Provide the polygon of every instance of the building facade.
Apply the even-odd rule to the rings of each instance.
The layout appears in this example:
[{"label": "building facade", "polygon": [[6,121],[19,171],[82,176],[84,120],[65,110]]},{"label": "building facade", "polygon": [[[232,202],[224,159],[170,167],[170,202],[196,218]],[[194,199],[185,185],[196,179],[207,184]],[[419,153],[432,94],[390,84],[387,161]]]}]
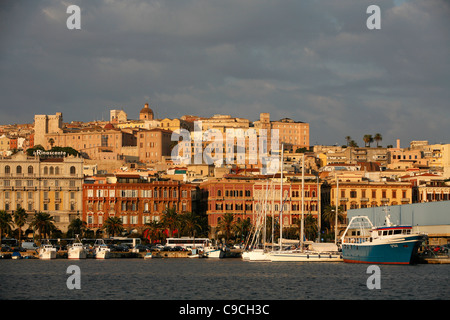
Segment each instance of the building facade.
[{"label": "building facade", "polygon": [[119,217],[123,223],[123,227],[130,231],[135,229],[141,232],[144,228],[146,223],[153,221],[160,221],[163,214],[167,209],[175,209],[177,213],[183,213],[197,210],[197,186],[190,184],[185,184],[175,181],[149,181],[142,179],[140,175],[126,174],[116,174],[117,181],[113,183],[85,183],[83,187],[83,220],[87,222],[87,227],[96,231],[102,229],[104,221],[110,217]]},{"label": "building facade", "polygon": [[74,157],[66,157],[59,155],[45,155],[30,157],[20,151],[10,157],[0,158],[0,209],[12,213],[19,208],[24,208],[28,216],[26,229],[36,212],[47,212],[54,218],[55,226],[65,233],[71,221],[77,217],[81,218],[82,203],[83,159]]}]

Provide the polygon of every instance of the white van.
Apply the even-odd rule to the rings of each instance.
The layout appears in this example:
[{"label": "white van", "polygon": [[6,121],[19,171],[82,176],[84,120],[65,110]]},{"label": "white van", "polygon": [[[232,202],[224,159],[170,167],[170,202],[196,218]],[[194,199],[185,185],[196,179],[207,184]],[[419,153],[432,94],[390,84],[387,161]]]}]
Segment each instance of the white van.
[{"label": "white van", "polygon": [[33,250],[38,248],[38,246],[33,242],[23,242],[22,245],[23,248],[27,250]]}]

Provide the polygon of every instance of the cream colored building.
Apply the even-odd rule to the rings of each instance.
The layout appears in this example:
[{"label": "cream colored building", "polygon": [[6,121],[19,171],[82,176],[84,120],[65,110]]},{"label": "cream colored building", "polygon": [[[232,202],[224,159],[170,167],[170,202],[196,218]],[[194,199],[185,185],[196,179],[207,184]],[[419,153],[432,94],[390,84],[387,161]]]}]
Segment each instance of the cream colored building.
[{"label": "cream colored building", "polygon": [[28,215],[27,222],[25,229],[32,220],[33,216],[36,212],[47,212],[54,218],[56,227],[65,233],[71,221],[77,217],[81,217],[82,205],[83,159],[77,157],[57,155],[45,155],[29,157],[24,152],[19,152],[11,156],[0,158],[0,209],[12,213],[20,207],[25,209]]}]

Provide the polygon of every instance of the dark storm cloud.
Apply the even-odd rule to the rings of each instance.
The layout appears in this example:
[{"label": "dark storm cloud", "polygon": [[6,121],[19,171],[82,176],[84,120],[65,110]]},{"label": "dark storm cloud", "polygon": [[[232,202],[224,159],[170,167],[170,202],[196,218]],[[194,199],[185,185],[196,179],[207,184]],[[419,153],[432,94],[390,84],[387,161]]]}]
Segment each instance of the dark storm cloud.
[{"label": "dark storm cloud", "polygon": [[[0,10],[0,82],[1,94],[0,123],[31,123],[35,114],[50,114],[61,111],[65,121],[108,118],[110,109],[123,108],[131,118],[136,118],[143,104],[148,101],[158,117],[179,117],[186,114],[209,116],[218,113],[257,120],[260,112],[270,112],[273,120],[286,117],[311,123],[311,144],[345,143],[344,137],[350,135],[361,144],[363,134],[381,132],[384,137],[383,144],[393,144],[398,137],[406,143],[414,139],[427,139],[431,142],[448,142],[450,131],[448,127],[450,74],[449,5],[444,0],[394,2],[386,0],[376,1],[220,0],[146,1],[133,0],[125,1],[104,0],[92,1],[3,1]],[[67,30],[66,25],[66,9],[71,3],[81,7],[81,30]],[[380,5],[382,30],[366,29],[367,7],[372,4]]]}]

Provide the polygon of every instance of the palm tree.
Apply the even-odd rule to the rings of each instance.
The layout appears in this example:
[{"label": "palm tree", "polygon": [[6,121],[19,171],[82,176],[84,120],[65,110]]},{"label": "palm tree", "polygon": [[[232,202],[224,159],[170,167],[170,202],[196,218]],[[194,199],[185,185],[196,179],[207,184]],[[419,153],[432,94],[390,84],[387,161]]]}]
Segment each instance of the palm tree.
[{"label": "palm tree", "polygon": [[0,210],[0,246],[1,244],[1,240],[3,236],[3,233],[9,233],[11,230],[12,223],[12,219],[11,214],[8,213],[4,210]]},{"label": "palm tree", "polygon": [[110,236],[114,237],[116,233],[118,234],[122,232],[124,228],[123,229],[123,224],[121,219],[118,217],[108,217],[110,218],[106,219],[104,223],[102,228],[106,230],[106,231]]},{"label": "palm tree", "polygon": [[[336,207],[334,206],[328,205],[330,206],[325,207],[324,211],[322,214],[322,218],[324,222],[326,222],[329,226],[329,231],[334,230],[335,224]],[[344,215],[343,213],[344,211],[342,206],[339,206],[338,211],[338,222],[342,222],[344,219]]]},{"label": "palm tree", "polygon": [[250,221],[250,219],[243,219],[239,221],[234,225],[234,232],[238,238],[239,237],[240,237],[241,241],[244,241],[246,239],[249,234],[252,227],[252,225]]},{"label": "palm tree", "polygon": [[376,133],[374,137],[375,142],[376,140],[377,146],[377,147],[379,146],[379,142],[382,141],[382,135],[380,133]]},{"label": "palm tree", "polygon": [[312,240],[317,238],[318,230],[318,228],[317,219],[315,218],[309,213],[305,218],[304,223],[304,233],[306,237],[306,239],[308,239]]},{"label": "palm tree", "polygon": [[75,218],[77,219],[72,220],[68,227],[68,232],[66,233],[71,234],[72,238],[73,237],[77,234],[83,236],[87,229],[87,223],[79,218]]},{"label": "palm tree", "polygon": [[24,208],[19,207],[14,213],[13,217],[15,225],[18,227],[19,231],[19,246],[21,246],[21,236],[22,232],[21,228],[25,225],[27,217],[28,216]]},{"label": "palm tree", "polygon": [[30,226],[39,231],[39,241],[41,241],[42,237],[42,235],[44,235],[44,239],[48,233],[49,234],[56,229],[56,228],[54,224],[54,219],[49,213],[43,212],[36,212],[34,216],[33,220],[30,225]]},{"label": "palm tree", "polygon": [[199,233],[196,232],[201,230],[200,220],[198,215],[192,212],[185,212],[181,217],[181,224],[183,231],[184,231],[191,237],[196,237],[194,236]]},{"label": "palm tree", "polygon": [[358,147],[358,144],[353,140],[352,139],[349,143],[349,146],[352,147]]},{"label": "palm tree", "polygon": [[365,143],[366,148],[367,146],[370,147],[370,145],[374,140],[372,136],[373,135],[367,134],[365,136],[364,134],[363,140]]},{"label": "palm tree", "polygon": [[153,244],[154,240],[162,238],[161,229],[163,227],[162,224],[157,221],[151,221],[147,223],[145,223],[145,228],[143,232],[144,237],[146,238]]},{"label": "palm tree", "polygon": [[345,138],[347,142],[347,146],[349,146],[351,140],[352,140],[350,136],[346,136]]},{"label": "palm tree", "polygon": [[234,222],[233,224],[234,217],[234,213],[225,213],[220,221],[219,220],[218,226],[218,230],[219,232],[224,234],[225,235],[226,243],[227,243],[232,234]]},{"label": "palm tree", "polygon": [[167,208],[163,213],[162,220],[161,218],[161,223],[167,230],[168,237],[173,237],[173,233],[179,226],[181,218],[180,217],[175,208]]}]

